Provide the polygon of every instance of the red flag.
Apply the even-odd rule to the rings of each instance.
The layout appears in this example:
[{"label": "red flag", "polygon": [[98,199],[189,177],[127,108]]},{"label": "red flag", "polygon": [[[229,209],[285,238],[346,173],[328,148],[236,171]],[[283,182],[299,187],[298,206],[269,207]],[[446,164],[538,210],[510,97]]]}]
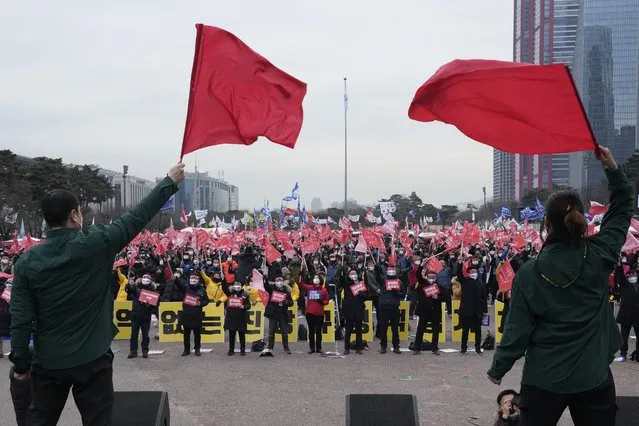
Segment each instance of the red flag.
[{"label": "red flag", "polygon": [[426,267],[428,271],[432,271],[436,273],[442,272],[443,268],[443,267],[439,261],[435,257],[431,257],[428,261]]},{"label": "red flag", "polygon": [[204,147],[221,144],[239,144],[250,145],[256,141],[258,136],[264,136],[274,142],[290,148],[294,147],[301,129],[303,118],[302,102],[307,90],[306,84],[280,70],[232,34],[219,28],[198,24],[188,106],[181,156]]},{"label": "red flag", "polygon": [[183,207],[181,208],[180,217],[180,221],[184,224],[186,225],[188,218]]},{"label": "red flag", "polygon": [[410,106],[408,115],[413,120],[426,122],[439,121],[453,125],[470,138],[506,152],[526,154],[546,154],[593,150],[597,145],[568,69],[564,64],[558,64],[545,66],[489,60],[456,60],[443,66],[418,89]]},{"label": "red flag", "polygon": [[512,286],[512,282],[515,276],[515,273],[511,266],[510,262],[507,261],[501,265],[497,270],[497,280],[500,293],[501,292],[510,290]]},{"label": "red flag", "polygon": [[276,249],[269,243],[266,244],[265,253],[266,259],[269,264],[270,264],[274,263],[276,259],[281,258],[281,256],[280,252]]}]

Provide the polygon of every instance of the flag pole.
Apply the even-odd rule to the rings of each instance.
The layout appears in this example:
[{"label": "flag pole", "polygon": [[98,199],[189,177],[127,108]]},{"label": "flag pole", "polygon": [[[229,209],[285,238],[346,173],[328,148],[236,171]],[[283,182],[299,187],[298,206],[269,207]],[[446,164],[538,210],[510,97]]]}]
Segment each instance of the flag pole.
[{"label": "flag pole", "polygon": [[348,189],[347,191],[348,177],[348,147],[347,140],[348,142],[347,121],[347,108],[348,104],[347,87],[347,79],[348,78],[344,77],[344,151],[344,165],[345,169],[344,180],[344,217],[348,217],[347,201],[347,197]]}]

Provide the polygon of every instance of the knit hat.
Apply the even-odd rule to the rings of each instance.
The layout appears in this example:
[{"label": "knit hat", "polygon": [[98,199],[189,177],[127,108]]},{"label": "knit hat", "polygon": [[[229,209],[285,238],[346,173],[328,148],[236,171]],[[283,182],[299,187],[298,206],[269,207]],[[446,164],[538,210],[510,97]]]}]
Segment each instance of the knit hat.
[{"label": "knit hat", "polygon": [[281,271],[282,275],[289,275],[291,274],[290,270],[286,267],[283,267]]}]

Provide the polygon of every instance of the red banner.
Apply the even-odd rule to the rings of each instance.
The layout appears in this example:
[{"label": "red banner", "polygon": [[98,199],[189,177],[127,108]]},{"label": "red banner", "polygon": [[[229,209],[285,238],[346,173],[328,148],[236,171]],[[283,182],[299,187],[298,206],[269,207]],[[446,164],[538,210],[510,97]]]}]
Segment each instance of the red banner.
[{"label": "red banner", "polygon": [[182,302],[186,305],[193,306],[200,306],[200,299],[198,296],[186,295],[185,296]]},{"label": "red banner", "polygon": [[11,289],[6,287],[0,296],[0,298],[4,300],[8,303],[10,303],[11,297]]},{"label": "red banner", "polygon": [[275,291],[273,291],[271,295],[271,302],[276,303],[281,303],[285,302],[287,298],[287,294],[283,292]]},{"label": "red banner", "polygon": [[401,288],[401,284],[399,280],[397,279],[390,279],[386,281],[386,290],[389,291],[396,290],[400,290]]},{"label": "red banner", "polygon": [[152,305],[153,306],[157,306],[159,299],[160,295],[159,293],[147,290],[141,290],[139,296],[138,301],[144,303],[148,303]]},{"label": "red banner", "polygon": [[231,296],[228,300],[227,308],[238,309],[242,309],[244,308],[243,297]]},{"label": "red banner", "polygon": [[423,291],[424,293],[427,298],[436,298],[440,293],[439,287],[437,284],[434,284],[423,287]]},{"label": "red banner", "polygon": [[350,289],[353,295],[356,296],[361,293],[365,291],[366,291],[366,287],[364,283],[362,282],[360,282],[350,286]]},{"label": "red banner", "polygon": [[443,267],[439,261],[435,257],[431,257],[428,261],[426,267],[428,271],[432,271],[436,273],[438,273],[443,270]]}]

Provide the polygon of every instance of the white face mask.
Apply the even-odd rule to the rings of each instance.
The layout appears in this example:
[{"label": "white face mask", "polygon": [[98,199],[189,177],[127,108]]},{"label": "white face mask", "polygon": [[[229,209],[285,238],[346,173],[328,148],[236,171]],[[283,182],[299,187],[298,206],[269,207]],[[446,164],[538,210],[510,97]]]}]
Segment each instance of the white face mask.
[{"label": "white face mask", "polygon": [[319,261],[316,260],[312,263],[315,265],[319,265]]},{"label": "white face mask", "polygon": [[183,259],[184,261],[188,262],[190,260],[189,256],[184,256]]},{"label": "white face mask", "polygon": [[159,262],[160,267],[161,265],[162,267],[164,263],[161,259]]},{"label": "white face mask", "polygon": [[368,271],[374,271],[374,267],[372,266],[370,266],[366,269],[368,269]]},{"label": "white face mask", "polygon": [[276,281],[275,284],[275,286],[279,289],[283,287],[283,282],[281,281]]},{"label": "white face mask", "polygon": [[9,261],[8,259],[3,259],[2,258],[1,263],[6,265],[7,263],[8,265]]},{"label": "white face mask", "polygon": [[419,260],[415,260],[417,261],[414,261],[415,266],[416,265],[420,265],[421,262]]},{"label": "white face mask", "polygon": [[349,277],[353,282],[357,281],[358,277],[357,275],[349,275]]},{"label": "white face mask", "polygon": [[278,262],[281,262],[281,258],[277,258],[276,261],[276,262],[280,263]]},{"label": "white face mask", "polygon": [[427,281],[429,284],[433,284],[436,280],[431,278],[428,278]]},{"label": "white face mask", "polygon": [[180,278],[181,274],[179,273],[175,273],[175,278],[178,279]]},{"label": "white face mask", "polygon": [[191,286],[194,286],[198,285],[199,281],[197,280],[190,280],[189,282]]},{"label": "white face mask", "polygon": [[636,276],[632,277],[628,277],[628,282],[632,284],[636,284],[638,279],[637,278]]},{"label": "white face mask", "polygon": [[473,280],[476,280],[478,278],[478,274],[476,273],[472,273],[474,274],[469,274],[469,278]]},{"label": "white face mask", "polygon": [[319,278],[315,278],[314,280],[313,278],[313,282],[315,285],[319,285],[320,284],[320,280]]},{"label": "white face mask", "polygon": [[234,287],[233,287],[236,292],[240,292],[242,289],[241,285],[234,285]]},{"label": "white face mask", "polygon": [[143,285],[149,285],[151,281],[150,279],[142,279],[142,281],[141,281]]},{"label": "white face mask", "polygon": [[207,261],[206,264],[208,265],[212,265],[212,262],[211,261]]}]

